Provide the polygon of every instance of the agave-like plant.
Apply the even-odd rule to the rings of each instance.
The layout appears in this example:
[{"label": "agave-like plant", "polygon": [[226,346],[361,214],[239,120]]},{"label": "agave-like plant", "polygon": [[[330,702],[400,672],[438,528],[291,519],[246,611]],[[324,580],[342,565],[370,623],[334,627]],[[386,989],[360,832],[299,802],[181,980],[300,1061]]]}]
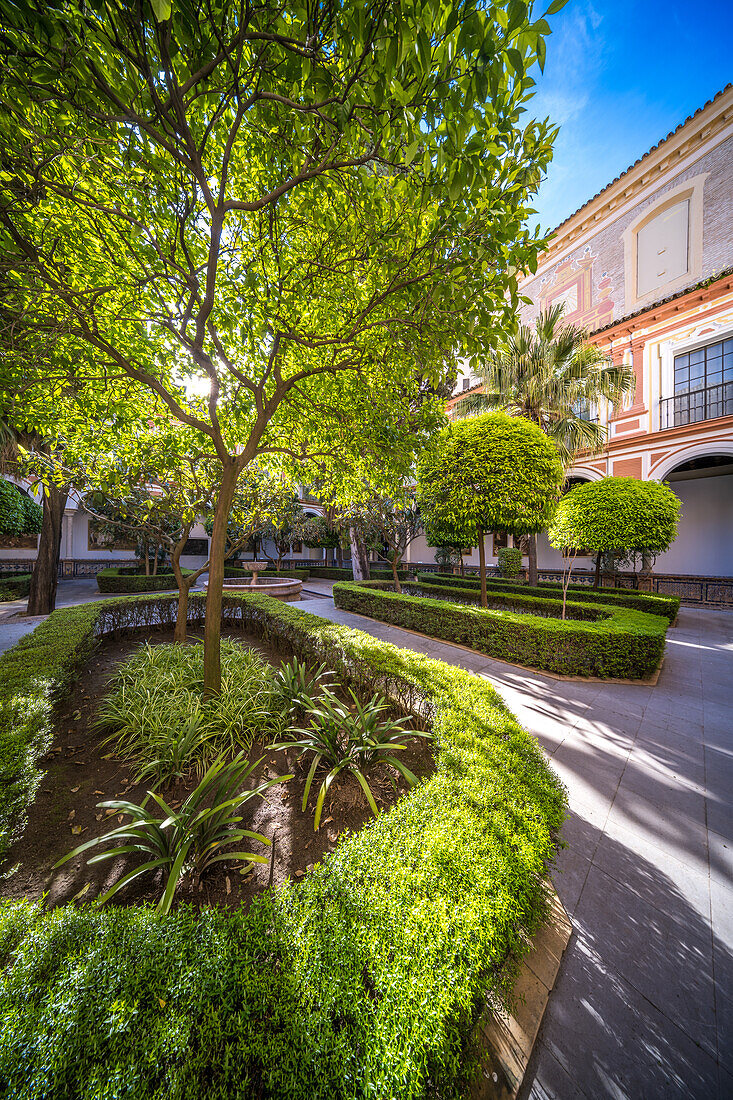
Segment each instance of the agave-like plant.
[{"label": "agave-like plant", "polygon": [[418,778],[393,754],[406,748],[402,741],[407,736],[428,737],[427,733],[419,731],[405,731],[403,719],[385,719],[382,715],[389,707],[383,696],[375,695],[365,704],[361,704],[354,692],[349,690],[352,702],[348,707],[331,691],[325,690],[308,712],[312,724],[307,727],[292,727],[289,739],[274,746],[278,750],[298,749],[300,756],[312,752],[313,758],[305,784],[302,809],[305,813],[312,785],[319,765],[323,764],[329,769],[319,788],[314,816],[314,832],[319,828],[326,794],[335,777],[342,771],[350,772],[360,784],[374,815],[378,814],[378,808],[362,768],[369,765],[392,766],[413,786]]},{"label": "agave-like plant", "polygon": [[320,689],[326,686],[335,675],[333,671],[328,669],[325,662],[314,668],[294,657],[290,662],[286,662],[280,667],[274,677],[275,689],[278,695],[284,714],[289,718],[308,712],[314,704],[314,700]]},{"label": "agave-like plant", "polygon": [[[163,893],[156,909],[163,914],[169,912],[177,885],[185,874],[192,873],[196,886],[205,871],[215,863],[224,860],[247,860],[249,865],[267,862],[267,857],[246,851],[228,851],[230,844],[253,840],[267,846],[272,842],[261,834],[237,827],[242,819],[239,811],[253,797],[262,796],[269,787],[291,779],[292,775],[278,776],[250,789],[241,790],[242,785],[263,759],[250,764],[241,752],[228,764],[222,756],[211,765],[198,785],[177,811],[152,790],[141,805],[121,800],[99,802],[98,807],[114,810],[129,817],[130,821],[77,847],[56,863],[55,869],[73,858],[96,847],[105,846],[105,850],[89,859],[88,865],[116,858],[123,854],[145,854],[150,858],[121,877],[99,900],[100,904],[106,902],[124,886],[145,872],[162,868],[167,875]],[[162,819],[150,811],[149,798],[163,812]]]}]

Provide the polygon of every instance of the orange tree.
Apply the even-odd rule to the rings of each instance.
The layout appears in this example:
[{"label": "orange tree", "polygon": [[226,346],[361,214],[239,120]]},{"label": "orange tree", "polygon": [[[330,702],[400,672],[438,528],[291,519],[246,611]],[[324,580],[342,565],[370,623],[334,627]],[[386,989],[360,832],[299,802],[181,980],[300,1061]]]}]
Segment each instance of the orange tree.
[{"label": "orange tree", "polygon": [[537,426],[527,419],[496,412],[456,422],[440,433],[420,457],[418,464],[418,501],[428,529],[451,532],[451,536],[469,546],[478,541],[482,606],[487,607],[486,570],[484,539],[486,533],[497,530],[518,534],[526,534],[542,530],[552,519],[564,476],[563,468],[555,445]]},{"label": "orange tree", "polygon": [[147,0],[135,5],[0,1],[3,31],[0,41],[0,280],[9,287],[9,304],[36,333],[60,332],[73,350],[84,347],[107,378],[130,378],[194,433],[194,450],[208,449],[222,469],[214,509],[205,636],[205,694],[220,687],[219,635],[227,523],[239,476],[250,463],[274,455],[305,468],[309,460],[346,465],[388,492],[393,472],[406,468],[422,425],[438,422],[435,400],[411,410],[425,378],[438,385],[459,357],[473,362],[496,330],[508,324],[517,302],[517,272],[534,265],[544,242],[525,228],[529,200],[549,160],[555,131],[547,122],[520,121],[535,61],[543,62],[548,23],[523,2],[508,0],[488,7],[478,0],[379,0],[376,4],[215,0],[207,5]]}]

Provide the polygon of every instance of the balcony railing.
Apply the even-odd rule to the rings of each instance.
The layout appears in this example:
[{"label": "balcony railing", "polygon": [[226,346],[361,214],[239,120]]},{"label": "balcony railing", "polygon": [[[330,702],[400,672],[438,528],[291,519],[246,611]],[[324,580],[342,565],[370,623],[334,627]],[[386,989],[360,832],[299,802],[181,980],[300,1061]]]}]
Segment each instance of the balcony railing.
[{"label": "balcony railing", "polygon": [[660,430],[692,424],[733,414],[733,380],[679,394],[660,400]]}]

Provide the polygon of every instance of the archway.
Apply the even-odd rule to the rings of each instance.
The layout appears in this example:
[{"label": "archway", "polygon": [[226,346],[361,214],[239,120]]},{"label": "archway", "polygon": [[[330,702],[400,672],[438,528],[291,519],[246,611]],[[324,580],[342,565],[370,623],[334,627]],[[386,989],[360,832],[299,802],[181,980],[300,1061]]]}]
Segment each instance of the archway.
[{"label": "archway", "polygon": [[733,577],[733,445],[708,446],[689,449],[667,459],[654,473],[655,478],[666,481],[681,500],[682,512],[677,538],[668,551],[657,559],[654,572],[706,577]]}]

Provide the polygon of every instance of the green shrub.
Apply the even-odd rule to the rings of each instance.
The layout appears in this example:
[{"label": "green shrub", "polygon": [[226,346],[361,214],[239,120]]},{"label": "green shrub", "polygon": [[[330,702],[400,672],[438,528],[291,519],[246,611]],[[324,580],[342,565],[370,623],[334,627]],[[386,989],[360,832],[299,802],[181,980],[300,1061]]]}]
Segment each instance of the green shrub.
[{"label": "green shrub", "polygon": [[501,576],[505,578],[514,578],[518,576],[522,569],[522,551],[518,548],[514,548],[504,547],[499,549],[497,554],[498,566],[498,570]]},{"label": "green shrub", "polygon": [[159,760],[169,752],[172,738],[177,737],[191,719],[198,719],[200,736],[198,765],[202,767],[224,752],[235,753],[241,748],[248,749],[255,738],[276,736],[282,729],[282,715],[278,706],[279,696],[275,689],[273,669],[257,652],[227,638],[221,638],[222,685],[219,695],[203,703],[203,644],[146,646],[119,667],[110,683],[110,691],[101,701],[96,718],[97,727],[112,732],[110,739],[118,755],[144,765]]},{"label": "green shrub", "polygon": [[17,537],[29,534],[36,534],[40,532],[42,524],[42,508],[27,494],[19,491],[15,485],[0,478],[0,536],[7,537]]},{"label": "green shrub", "polygon": [[[675,596],[639,592],[626,589],[593,589],[571,584],[567,594],[573,602],[588,602],[598,604],[608,604],[625,607],[658,615],[664,615],[670,623],[676,619],[680,605],[680,598]],[[491,591],[512,592],[525,596],[533,596],[561,599],[562,587],[560,583],[542,582],[536,587],[514,584],[507,581],[490,580],[486,582]],[[479,590],[480,582],[477,578],[444,577],[436,573],[418,573],[417,578],[421,583]]]},{"label": "green shrub", "polygon": [[29,595],[31,578],[31,573],[0,573],[0,602],[22,599]]},{"label": "green shrub", "polygon": [[[353,571],[351,567],[347,568],[333,567],[319,567],[312,567],[311,574],[311,579],[347,580],[353,580]],[[375,580],[393,580],[392,569],[383,569],[370,567],[370,579]],[[406,578],[409,570],[405,569],[398,569],[398,577],[401,581]]]},{"label": "green shrub", "polygon": [[667,619],[625,608],[568,602],[568,622],[560,621],[561,600],[524,595],[524,585],[512,594],[490,590],[488,609],[457,604],[477,604],[481,593],[467,588],[408,583],[402,596],[379,586],[382,582],[365,582],[359,585],[342,583],[334,586],[335,606],[450,642],[459,643],[505,661],[562,674],[637,679],[652,675],[663,657]]},{"label": "green shrub", "polygon": [[[407,1099],[460,1094],[466,1040],[486,998],[506,997],[531,933],[543,915],[541,884],[564,813],[563,792],[534,739],[521,729],[486,680],[259,595],[225,597],[222,622],[285,645],[302,660],[327,663],[364,698],[379,690],[404,712],[429,725],[437,744],[437,771],[357,834],[341,840],[333,853],[302,880],[257,897],[248,910],[182,909],[159,917],[150,906],[123,908],[79,904],[51,910],[21,902],[0,908],[0,1078],[8,1098],[80,1096],[133,1100],[244,1100],[254,1095],[292,1100],[355,1100],[366,1095]],[[49,695],[57,694],[100,635],[174,622],[176,598],[150,595],[59,610],[26,639],[24,660],[0,661],[19,693],[42,649],[46,696],[36,695],[40,726],[50,718]],[[205,599],[192,596],[190,624],[203,622]],[[13,725],[4,730],[3,748],[18,747]]]},{"label": "green shrub", "polygon": [[[140,572],[137,567],[111,567],[100,571],[96,576],[97,582],[100,592],[107,593],[130,593],[174,590],[178,587],[172,570],[164,570],[155,575],[146,575]],[[190,575],[194,570],[182,569],[184,576]]]}]

